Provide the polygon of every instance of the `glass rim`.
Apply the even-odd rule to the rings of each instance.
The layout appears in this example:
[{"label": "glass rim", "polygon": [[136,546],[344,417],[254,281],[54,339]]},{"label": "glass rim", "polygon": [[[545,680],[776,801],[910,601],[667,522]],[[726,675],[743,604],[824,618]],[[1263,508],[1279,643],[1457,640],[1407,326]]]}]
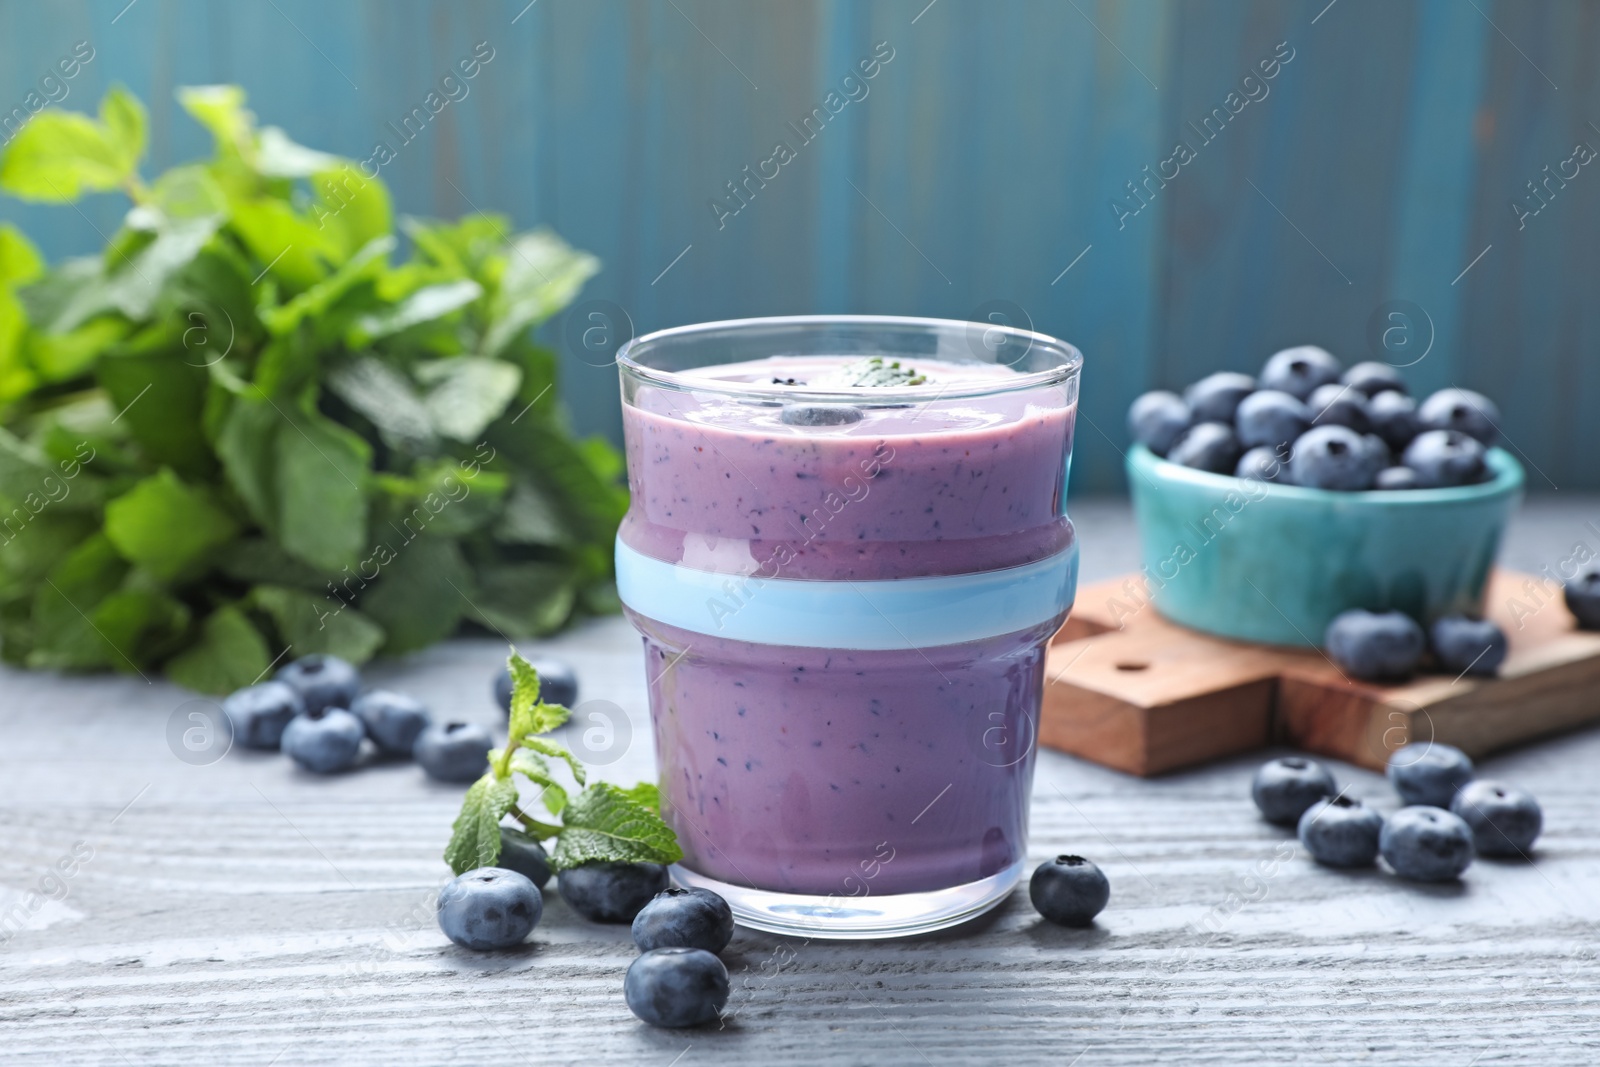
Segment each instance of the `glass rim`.
[{"label": "glass rim", "polygon": [[[719,320],[665,328],[629,340],[619,348],[614,361],[623,371],[653,385],[677,391],[709,392],[760,400],[796,400],[859,403],[863,398],[864,389],[816,388],[805,386],[763,386],[756,383],[729,382],[652,368],[639,361],[635,354],[660,344],[686,338],[758,328],[852,326],[885,329],[921,328],[929,332],[994,331],[1027,343],[1029,352],[1036,347],[1060,354],[1061,362],[1049,369],[997,379],[985,379],[961,384],[871,387],[871,401],[924,402],[995,395],[1065,383],[1079,376],[1084,356],[1074,345],[1044,333],[1007,326],[929,317],[866,315],[799,315]],[[896,354],[888,350],[881,354],[889,358]]]}]

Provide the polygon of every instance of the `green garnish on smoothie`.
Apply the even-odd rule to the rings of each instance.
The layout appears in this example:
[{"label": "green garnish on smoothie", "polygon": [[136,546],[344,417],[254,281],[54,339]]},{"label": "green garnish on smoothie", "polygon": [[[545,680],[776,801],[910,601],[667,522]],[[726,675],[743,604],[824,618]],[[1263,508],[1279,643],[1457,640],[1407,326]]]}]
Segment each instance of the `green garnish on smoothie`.
[{"label": "green garnish on smoothie", "polygon": [[869,357],[840,367],[829,373],[820,383],[828,386],[859,387],[908,386],[926,384],[926,376],[909,367],[903,367],[898,360],[887,361],[882,357]]}]

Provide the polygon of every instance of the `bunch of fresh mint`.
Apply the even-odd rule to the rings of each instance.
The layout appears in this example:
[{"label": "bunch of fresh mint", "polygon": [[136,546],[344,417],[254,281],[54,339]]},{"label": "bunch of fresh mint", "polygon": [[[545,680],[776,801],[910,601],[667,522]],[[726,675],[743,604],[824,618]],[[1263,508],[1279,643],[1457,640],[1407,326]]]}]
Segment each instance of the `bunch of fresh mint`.
[{"label": "bunch of fresh mint", "polygon": [[178,103],[214,136],[215,154],[147,179],[138,168],[146,143],[146,111],[129,93],[112,88],[95,116],[49,109],[37,115],[11,140],[0,160],[0,190],[26,200],[68,204],[91,192],[125,196],[132,204],[102,253],[47,267],[18,230],[0,224],[0,652],[8,661],[46,669],[156,671],[198,690],[221,692],[254,682],[277,658],[324,651],[355,661],[425,647],[469,621],[511,638],[549,633],[578,613],[615,610],[610,543],[626,504],[619,456],[601,440],[574,441],[554,397],[556,356],[530,339],[530,330],[568,304],[599,265],[546,230],[513,235],[505,218],[478,214],[455,223],[400,219],[409,248],[400,259],[388,191],[372,169],[295,143],[278,127],[258,127],[237,86],[182,88]]},{"label": "bunch of fresh mint", "polygon": [[[659,816],[659,789],[648,782],[626,789],[602,782],[587,785],[584,765],[564,746],[541,736],[563,725],[570,715],[567,708],[539,702],[539,677],[528,661],[513,651],[508,661],[513,684],[507,745],[490,752],[490,770],[468,789],[443,858],[455,874],[496,864],[501,851],[500,823],[508,814],[516,819],[527,834],[541,841],[556,840],[550,863],[558,871],[591,862],[675,862],[683,856],[674,833]],[[545,808],[556,823],[535,818],[519,805],[518,775],[540,789]],[[581,791],[573,795],[552,775],[551,759],[564,762]]]}]

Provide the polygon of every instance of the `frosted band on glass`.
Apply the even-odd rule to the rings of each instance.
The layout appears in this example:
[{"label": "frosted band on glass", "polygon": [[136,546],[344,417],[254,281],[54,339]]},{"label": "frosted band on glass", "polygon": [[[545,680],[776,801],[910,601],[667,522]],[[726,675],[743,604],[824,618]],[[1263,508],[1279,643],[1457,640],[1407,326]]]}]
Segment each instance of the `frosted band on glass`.
[{"label": "frosted band on glass", "polygon": [[650,619],[691,632],[752,643],[865,651],[912,649],[982,640],[1041,624],[1070,609],[1077,583],[1078,555],[1076,544],[1050,557],[1026,565],[982,573],[880,580],[799,580],[710,572],[655,559],[630,548],[618,540],[616,547],[617,588],[621,600],[630,609]]}]

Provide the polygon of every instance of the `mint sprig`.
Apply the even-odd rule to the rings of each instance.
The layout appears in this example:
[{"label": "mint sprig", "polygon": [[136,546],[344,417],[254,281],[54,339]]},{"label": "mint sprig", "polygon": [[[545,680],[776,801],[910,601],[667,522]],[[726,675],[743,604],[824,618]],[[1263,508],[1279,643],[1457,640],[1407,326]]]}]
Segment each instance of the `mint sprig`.
[{"label": "mint sprig", "polygon": [[[556,871],[592,862],[675,862],[683,856],[675,835],[659,815],[659,789],[652,783],[641,783],[627,790],[604,781],[586,785],[586,768],[567,748],[541,735],[564,725],[570,714],[568,708],[539,701],[540,682],[533,666],[513,650],[507,662],[513,682],[508,743],[490,752],[490,770],[468,789],[443,857],[455,874],[497,863],[501,850],[500,824],[508,815],[516,819],[527,834],[541,841],[557,840],[550,860]],[[540,795],[554,823],[538,819],[520,807],[516,775],[540,787]],[[551,760],[562,761],[579,788],[575,793],[554,776]]]},{"label": "mint sprig", "polygon": [[903,367],[898,360],[889,361],[877,356],[861,359],[838,368],[826,375],[826,381],[817,383],[833,387],[866,387],[911,386],[925,384],[927,380],[926,376],[909,367]]}]

